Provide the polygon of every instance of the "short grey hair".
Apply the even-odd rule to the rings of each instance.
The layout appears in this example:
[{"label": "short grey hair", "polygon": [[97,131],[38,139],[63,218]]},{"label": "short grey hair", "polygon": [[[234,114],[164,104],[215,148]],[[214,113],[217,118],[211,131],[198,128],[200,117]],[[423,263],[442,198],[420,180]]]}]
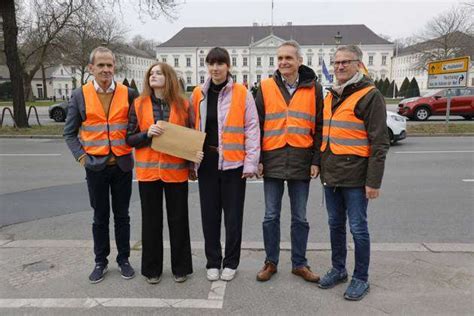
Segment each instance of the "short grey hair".
[{"label": "short grey hair", "polygon": [[302,57],[302,53],[301,48],[298,42],[294,40],[288,40],[290,41],[285,41],[281,43],[278,47],[278,49],[284,46],[290,46],[295,48],[296,49],[296,53],[298,57]]},{"label": "short grey hair", "polygon": [[348,52],[352,53],[356,56],[359,61],[362,61],[363,55],[363,53],[360,48],[356,45],[346,45],[342,46],[339,46],[336,50],[335,54],[340,51]]},{"label": "short grey hair", "polygon": [[91,54],[90,52],[89,60],[89,64],[94,64],[94,59],[96,54],[99,53],[107,53],[111,54],[113,58],[113,60],[114,64],[116,60],[115,55],[109,48],[103,46],[99,46],[92,50]]}]

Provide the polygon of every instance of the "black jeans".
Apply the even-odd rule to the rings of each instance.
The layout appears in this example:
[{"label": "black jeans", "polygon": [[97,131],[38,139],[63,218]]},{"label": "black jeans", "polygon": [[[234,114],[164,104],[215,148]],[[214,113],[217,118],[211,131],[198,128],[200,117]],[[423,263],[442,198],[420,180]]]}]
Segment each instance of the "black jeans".
[{"label": "black jeans", "polygon": [[118,254],[116,260],[119,264],[128,260],[130,253],[130,226],[129,207],[132,188],[132,171],[124,172],[116,165],[111,165],[100,171],[93,171],[86,168],[86,177],[91,207],[94,209],[94,215],[92,229],[93,233],[94,245],[95,263],[104,265],[108,263],[107,257],[110,253],[109,227],[110,207],[110,201],[109,194],[112,198],[112,209],[114,217],[114,221],[115,237]]},{"label": "black jeans", "polygon": [[139,189],[141,201],[142,217],[142,259],[141,272],[146,278],[158,277],[162,274],[163,266],[163,191],[165,196],[171,251],[171,266],[173,275],[183,276],[193,273],[189,227],[188,210],[188,182],[176,183],[166,183],[159,180],[150,182],[139,182]]},{"label": "black jeans", "polygon": [[[212,152],[206,152],[204,159],[198,171],[202,223],[205,242],[205,252],[207,260],[206,269],[215,268],[220,269],[221,267],[235,269],[238,267],[240,260],[244,203],[245,197],[246,180],[242,178],[243,167],[224,171],[218,170],[218,153]],[[222,252],[220,240],[222,210],[224,211],[225,239],[225,256],[222,261]]]}]

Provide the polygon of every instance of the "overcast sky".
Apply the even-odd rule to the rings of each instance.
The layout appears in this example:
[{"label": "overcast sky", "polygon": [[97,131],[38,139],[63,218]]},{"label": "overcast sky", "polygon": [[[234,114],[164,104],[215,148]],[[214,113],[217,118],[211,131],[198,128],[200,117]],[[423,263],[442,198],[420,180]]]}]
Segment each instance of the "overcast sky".
[{"label": "overcast sky", "polygon": [[[295,25],[366,24],[374,33],[388,35],[393,39],[411,36],[422,29],[426,22],[446,10],[461,2],[469,1],[446,0],[442,1],[436,0],[401,0],[397,1],[381,0],[368,0],[364,1],[350,0],[343,1],[339,0],[326,1],[316,0],[274,0],[274,25],[283,25],[290,21]],[[250,26],[255,22],[266,25],[271,24],[271,0],[186,0],[177,13],[177,19],[170,21],[163,18],[157,21],[145,17],[141,22],[134,9],[125,9],[125,23],[130,30],[128,34],[129,39],[138,33],[148,39],[154,39],[163,43],[184,27],[211,26]]]}]

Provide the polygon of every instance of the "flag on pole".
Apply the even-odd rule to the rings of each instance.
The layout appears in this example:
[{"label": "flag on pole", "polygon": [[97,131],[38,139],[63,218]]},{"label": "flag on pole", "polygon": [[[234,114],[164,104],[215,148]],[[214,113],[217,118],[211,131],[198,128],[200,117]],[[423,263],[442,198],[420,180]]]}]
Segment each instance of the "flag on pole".
[{"label": "flag on pole", "polygon": [[324,58],[322,61],[322,71],[327,81],[331,83],[333,82],[333,78],[330,74],[325,64]]}]

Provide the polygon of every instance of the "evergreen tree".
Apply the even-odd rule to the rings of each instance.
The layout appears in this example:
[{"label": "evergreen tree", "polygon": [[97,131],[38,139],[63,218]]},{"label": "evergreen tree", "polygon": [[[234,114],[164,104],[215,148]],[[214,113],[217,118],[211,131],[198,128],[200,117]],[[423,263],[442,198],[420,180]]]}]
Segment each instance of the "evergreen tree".
[{"label": "evergreen tree", "polygon": [[399,96],[404,97],[408,97],[407,95],[407,91],[409,87],[410,83],[410,82],[406,76],[403,82],[399,91],[398,97]]},{"label": "evergreen tree", "polygon": [[379,80],[375,80],[375,85],[378,90],[381,91],[382,87],[381,83],[382,85],[382,83],[381,79],[377,79]]},{"label": "evergreen tree", "polygon": [[390,83],[388,79],[389,78],[385,78],[385,79],[382,83],[382,89],[381,91],[384,96],[388,96],[389,92],[388,90],[390,85]]},{"label": "evergreen tree", "polygon": [[138,92],[138,89],[136,83],[134,79],[132,79],[130,84],[130,88],[131,88]]},{"label": "evergreen tree", "polygon": [[411,80],[409,89],[411,94],[411,97],[416,97],[420,96],[419,86],[418,85],[417,81],[415,77],[414,76],[412,80]]},{"label": "evergreen tree", "polygon": [[128,78],[125,78],[122,83],[126,86],[129,87],[130,87],[130,85],[127,79]]},{"label": "evergreen tree", "polygon": [[390,84],[387,90],[387,95],[385,96],[392,98],[394,98],[396,94],[394,96],[394,91],[395,83],[393,79],[390,83]]}]

